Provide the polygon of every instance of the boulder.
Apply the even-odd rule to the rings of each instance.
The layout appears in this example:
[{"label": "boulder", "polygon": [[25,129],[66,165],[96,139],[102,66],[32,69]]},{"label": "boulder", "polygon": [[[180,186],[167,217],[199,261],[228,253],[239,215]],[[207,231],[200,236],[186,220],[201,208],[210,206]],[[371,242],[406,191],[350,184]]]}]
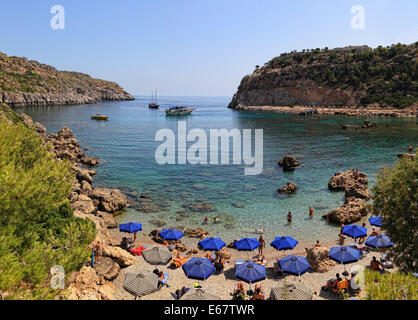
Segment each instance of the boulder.
[{"label": "boulder", "polygon": [[203,238],[203,237],[208,235],[209,233],[208,231],[203,229],[204,228],[196,228],[192,229],[186,229],[184,232],[185,236],[191,238]]},{"label": "boulder", "polygon": [[285,186],[277,191],[279,193],[291,194],[296,192],[297,190],[297,186],[294,184],[290,182],[287,182],[286,186]]},{"label": "boulder", "polygon": [[80,193],[88,196],[93,190],[93,189],[90,183],[84,180],[82,180],[80,186]]},{"label": "boulder", "polygon": [[102,257],[95,265],[94,267],[97,273],[102,276],[107,280],[114,280],[118,276],[120,267],[117,263],[110,258],[106,257]]},{"label": "boulder", "polygon": [[356,174],[354,170],[352,170],[352,169],[345,172],[339,172],[335,173],[333,177],[332,176],[328,183],[328,188],[333,191],[346,191],[347,188],[357,183],[365,185],[369,182],[365,173],[359,172]]},{"label": "boulder", "polygon": [[91,214],[96,212],[96,208],[94,205],[93,201],[88,197],[83,195],[79,195],[77,198],[77,199],[78,200],[73,203],[72,204],[73,209],[76,210],[80,211],[85,214]]},{"label": "boulder", "polygon": [[95,166],[99,164],[99,159],[97,158],[91,158],[85,157],[83,158],[82,158],[80,162],[82,162],[84,164],[91,166]]},{"label": "boulder", "polygon": [[330,212],[323,216],[323,217],[328,219],[333,222],[341,224],[349,224],[357,221],[361,219],[362,217],[367,215],[367,203],[364,199],[351,197],[346,199],[344,205]]},{"label": "boulder", "polygon": [[329,249],[326,247],[312,247],[310,248],[305,248],[306,253],[306,257],[313,271],[323,273],[328,271],[332,269],[336,264],[336,262],[330,259],[328,255],[329,255]]},{"label": "boulder", "polygon": [[404,158],[412,160],[414,160],[416,155],[415,153],[401,153],[396,156],[400,159],[404,159]]},{"label": "boulder", "polygon": [[186,252],[187,250],[187,249],[183,243],[179,242],[178,241],[175,245],[175,249],[181,252]]},{"label": "boulder", "polygon": [[123,195],[121,191],[117,189],[106,189],[101,188],[93,190],[90,196],[94,201],[100,211],[103,211],[112,213],[119,210],[124,209],[127,205],[127,199],[125,195]]},{"label": "boulder", "polygon": [[111,258],[122,267],[126,267],[131,265],[135,263],[135,257],[133,256],[128,252],[119,247],[113,246],[104,246],[103,249],[103,255]]},{"label": "boulder", "polygon": [[98,217],[102,218],[103,224],[109,229],[114,229],[118,227],[118,224],[113,214],[111,213],[99,211],[97,214]]},{"label": "boulder", "polygon": [[293,155],[285,155],[283,159],[278,162],[278,165],[284,169],[282,170],[289,171],[295,170],[296,167],[300,165],[300,164]]},{"label": "boulder", "polygon": [[369,191],[367,186],[364,184],[359,183],[355,183],[351,185],[348,185],[346,188],[345,194],[347,198],[352,197],[357,198],[366,199],[370,198],[371,195]]},{"label": "boulder", "polygon": [[73,166],[72,169],[75,171],[77,180],[81,183],[82,181],[86,181],[87,183],[92,184],[92,180],[93,181],[90,174],[89,175],[89,171],[87,170],[82,169],[77,166]]},{"label": "boulder", "polygon": [[157,227],[162,227],[166,225],[166,222],[161,220],[154,219],[154,220],[149,221],[149,223]]}]

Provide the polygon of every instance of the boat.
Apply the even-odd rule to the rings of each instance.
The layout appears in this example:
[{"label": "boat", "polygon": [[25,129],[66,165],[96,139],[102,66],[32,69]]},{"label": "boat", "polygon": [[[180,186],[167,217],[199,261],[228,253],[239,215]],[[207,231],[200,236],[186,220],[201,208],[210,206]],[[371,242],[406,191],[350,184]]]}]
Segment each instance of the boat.
[{"label": "boat", "polygon": [[168,115],[188,115],[192,113],[196,108],[187,108],[186,106],[180,105],[182,106],[173,106],[168,109],[165,110],[167,116]]},{"label": "boat", "polygon": [[92,121],[93,120],[108,120],[108,116],[101,115],[100,113],[95,114],[97,115],[91,116]]},{"label": "boat", "polygon": [[[155,97],[154,96],[154,92],[152,92],[152,101],[149,105],[149,108],[152,109],[157,109],[159,108],[159,104],[156,103],[157,99],[157,91],[155,91]],[[155,98],[155,102],[154,103],[154,98]]]}]

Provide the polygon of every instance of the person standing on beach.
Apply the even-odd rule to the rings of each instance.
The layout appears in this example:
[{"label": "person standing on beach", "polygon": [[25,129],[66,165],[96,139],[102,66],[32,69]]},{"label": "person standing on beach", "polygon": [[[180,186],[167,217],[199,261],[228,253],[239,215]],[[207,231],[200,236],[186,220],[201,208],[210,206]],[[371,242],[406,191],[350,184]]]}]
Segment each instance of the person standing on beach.
[{"label": "person standing on beach", "polygon": [[314,214],[313,212],[313,208],[311,207],[309,207],[309,217],[312,218]]},{"label": "person standing on beach", "polygon": [[258,249],[259,255],[262,255],[263,254],[263,250],[266,246],[265,240],[263,239],[262,234],[259,238],[259,241],[261,245],[260,245]]},{"label": "person standing on beach", "polygon": [[134,232],[134,236],[133,243],[136,241],[137,237],[137,232]]},{"label": "person standing on beach", "polygon": [[291,223],[292,221],[292,214],[289,210],[288,216],[287,214],[287,219],[288,223]]}]

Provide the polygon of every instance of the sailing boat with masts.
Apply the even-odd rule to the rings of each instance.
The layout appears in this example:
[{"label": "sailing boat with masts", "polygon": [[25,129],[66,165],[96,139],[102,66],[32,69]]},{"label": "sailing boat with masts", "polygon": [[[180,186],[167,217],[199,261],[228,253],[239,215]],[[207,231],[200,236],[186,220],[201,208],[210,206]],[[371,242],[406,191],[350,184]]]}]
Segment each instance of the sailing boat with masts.
[{"label": "sailing boat with masts", "polygon": [[[154,91],[152,91],[152,103],[149,104],[149,108],[153,109],[157,109],[159,108],[159,104],[155,103],[157,102],[157,92],[155,89],[155,96],[154,95]],[[154,100],[155,97],[155,101]]]}]

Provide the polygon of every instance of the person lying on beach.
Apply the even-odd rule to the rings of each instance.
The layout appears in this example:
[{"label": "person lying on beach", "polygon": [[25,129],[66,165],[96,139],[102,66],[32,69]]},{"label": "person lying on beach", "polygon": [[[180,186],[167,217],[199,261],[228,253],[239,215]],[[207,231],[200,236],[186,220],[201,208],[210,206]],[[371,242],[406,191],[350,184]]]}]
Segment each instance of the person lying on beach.
[{"label": "person lying on beach", "polygon": [[204,257],[208,259],[212,262],[213,262],[217,259],[217,255],[215,252],[215,254],[208,252],[207,251]]},{"label": "person lying on beach", "polygon": [[169,244],[165,239],[163,242],[163,246],[164,244],[169,250],[171,252],[175,249],[175,245],[171,244]]},{"label": "person lying on beach", "polygon": [[370,236],[375,236],[379,235],[379,231],[374,228],[373,227],[372,234],[371,232]]},{"label": "person lying on beach", "polygon": [[244,282],[240,282],[236,284],[238,285],[237,286],[234,291],[236,293],[237,293],[241,291],[241,292],[245,292],[245,287],[243,283]]},{"label": "person lying on beach", "polygon": [[265,265],[265,256],[261,254],[258,254],[257,259],[253,262],[255,262],[261,265]]},{"label": "person lying on beach", "polygon": [[265,300],[265,297],[260,288],[256,288],[254,293],[251,299],[252,300]]},{"label": "person lying on beach", "polygon": [[375,256],[374,255],[370,263],[370,268],[374,271],[385,271],[384,267],[381,262],[377,260]]},{"label": "person lying on beach", "polygon": [[159,287],[164,285],[165,284],[168,288],[169,286],[166,281],[163,281],[168,279],[165,276],[164,272],[160,271],[158,274],[158,281]]},{"label": "person lying on beach", "polygon": [[329,288],[336,289],[338,284],[338,282],[342,281],[342,278],[341,278],[339,273],[336,273],[336,278],[334,279],[329,280],[325,286],[322,286],[322,289],[325,291],[329,289]]}]

